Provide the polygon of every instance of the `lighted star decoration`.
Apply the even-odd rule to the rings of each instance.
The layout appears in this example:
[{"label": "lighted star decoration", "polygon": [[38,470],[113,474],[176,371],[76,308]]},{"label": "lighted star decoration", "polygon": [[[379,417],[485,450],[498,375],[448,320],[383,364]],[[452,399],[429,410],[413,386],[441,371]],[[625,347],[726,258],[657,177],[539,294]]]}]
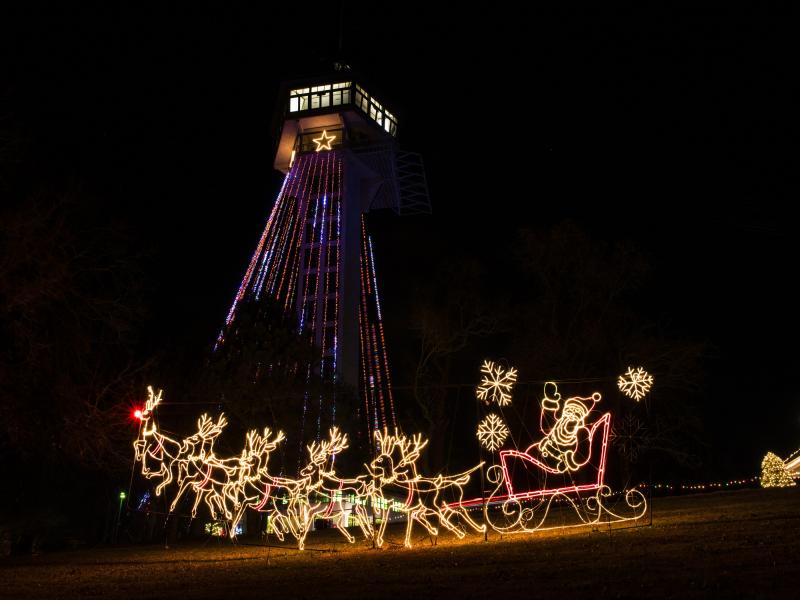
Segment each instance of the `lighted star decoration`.
[{"label": "lighted star decoration", "polygon": [[629,367],[626,373],[619,376],[618,383],[619,390],[628,397],[638,401],[648,393],[653,384],[653,376],[648,373],[641,367],[635,368]]},{"label": "lighted star decoration", "polygon": [[332,150],[331,143],[336,139],[336,135],[328,135],[326,130],[323,130],[322,134],[319,137],[312,140],[317,146],[315,151],[319,152],[323,150]]},{"label": "lighted star decoration", "polygon": [[477,398],[486,402],[487,405],[494,401],[500,406],[505,406],[511,404],[511,392],[514,384],[517,378],[517,371],[513,367],[507,370],[491,361],[485,360],[481,368],[482,379],[476,391]]},{"label": "lighted star decoration", "polygon": [[500,448],[505,440],[509,436],[509,431],[502,418],[495,414],[490,414],[478,425],[477,436],[480,444],[489,451],[494,451]]}]

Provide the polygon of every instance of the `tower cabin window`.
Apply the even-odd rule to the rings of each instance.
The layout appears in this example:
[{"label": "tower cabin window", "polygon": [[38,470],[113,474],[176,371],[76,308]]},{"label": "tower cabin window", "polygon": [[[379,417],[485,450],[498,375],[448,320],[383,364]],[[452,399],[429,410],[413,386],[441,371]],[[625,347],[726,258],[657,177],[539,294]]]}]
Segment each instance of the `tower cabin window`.
[{"label": "tower cabin window", "polygon": [[323,108],[351,103],[351,94],[352,82],[341,82],[339,83],[327,84],[310,87],[294,89],[290,91],[289,107],[289,112],[297,112],[312,109]]},{"label": "tower cabin window", "polygon": [[290,90],[289,105],[289,112],[299,112],[349,104],[353,103],[388,133],[392,136],[396,135],[397,123],[397,118],[373,97],[371,97],[358,83],[354,86],[352,82],[340,82]]}]

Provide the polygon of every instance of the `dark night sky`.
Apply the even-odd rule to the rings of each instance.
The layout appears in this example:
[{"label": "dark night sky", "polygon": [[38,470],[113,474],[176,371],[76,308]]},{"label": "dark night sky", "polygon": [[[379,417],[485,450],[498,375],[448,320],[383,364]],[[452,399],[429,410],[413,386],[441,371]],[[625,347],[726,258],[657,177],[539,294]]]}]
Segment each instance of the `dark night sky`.
[{"label": "dark night sky", "polygon": [[[391,221],[377,245],[386,283],[386,304],[392,304],[392,282],[412,278],[426,263],[426,239],[442,238],[455,257],[464,247],[505,261],[497,249],[515,224],[542,226],[571,217],[604,239],[631,239],[640,245],[656,266],[651,311],[678,331],[714,345],[704,415],[723,419],[709,428],[721,455],[730,452],[741,474],[751,474],[767,448],[785,454],[800,445],[800,401],[792,378],[798,369],[796,297],[787,289],[794,277],[795,237],[787,206],[797,197],[788,175],[797,139],[796,107],[790,104],[796,69],[788,19],[733,13],[576,15],[478,11],[459,14],[431,14],[430,3],[365,14],[346,3],[345,55],[399,107],[402,145],[424,154],[434,207],[433,217]],[[15,15],[1,26],[11,28],[1,43],[6,65],[0,109],[21,125],[33,149],[29,177],[56,182],[75,181],[108,204],[102,208],[136,226],[141,244],[151,256],[148,274],[156,301],[149,325],[153,345],[204,348],[214,337],[258,237],[280,181],[271,168],[274,143],[270,123],[280,79],[310,72],[336,54],[337,7],[230,12],[228,7],[145,9],[135,4],[115,9],[99,6]]]}]

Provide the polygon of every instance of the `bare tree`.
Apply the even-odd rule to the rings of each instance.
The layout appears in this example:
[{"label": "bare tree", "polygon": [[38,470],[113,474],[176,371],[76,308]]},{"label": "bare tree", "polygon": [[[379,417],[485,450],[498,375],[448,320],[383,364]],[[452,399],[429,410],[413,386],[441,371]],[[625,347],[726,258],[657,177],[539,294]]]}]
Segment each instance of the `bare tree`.
[{"label": "bare tree", "polygon": [[441,266],[432,284],[419,292],[412,318],[412,327],[417,332],[419,346],[413,380],[413,396],[427,426],[430,442],[428,459],[432,467],[441,468],[444,463],[446,442],[453,409],[452,398],[453,390],[450,386],[454,372],[454,363],[474,340],[496,333],[500,327],[497,311],[482,293],[484,272],[477,262],[465,262],[454,265],[449,262]]},{"label": "bare tree", "polygon": [[130,243],[117,228],[88,224],[75,197],[44,194],[5,211],[0,220],[0,325],[6,344],[0,362],[0,408],[2,412],[0,436],[5,445],[24,455],[46,455],[49,461],[78,463],[88,467],[112,469],[122,466],[123,446],[127,446],[128,428],[121,426],[129,413],[120,407],[130,398],[130,387],[144,365],[135,358],[133,350],[138,324],[143,317],[140,278]]},{"label": "bare tree", "polygon": [[[668,455],[672,461],[688,465],[695,464],[701,449],[699,420],[691,398],[702,384],[703,364],[709,345],[703,341],[683,338],[663,327],[640,297],[651,275],[651,268],[645,255],[632,244],[625,242],[609,243],[595,239],[574,223],[565,222],[545,231],[524,230],[519,234],[517,252],[525,295],[519,296],[516,311],[520,318],[511,350],[521,370],[542,379],[607,379],[593,384],[604,387],[604,405],[614,413],[617,424],[614,440],[617,448],[630,462],[637,462],[646,452]],[[655,401],[638,404],[623,397],[616,388],[613,375],[623,373],[629,365],[642,365],[656,375]]]}]

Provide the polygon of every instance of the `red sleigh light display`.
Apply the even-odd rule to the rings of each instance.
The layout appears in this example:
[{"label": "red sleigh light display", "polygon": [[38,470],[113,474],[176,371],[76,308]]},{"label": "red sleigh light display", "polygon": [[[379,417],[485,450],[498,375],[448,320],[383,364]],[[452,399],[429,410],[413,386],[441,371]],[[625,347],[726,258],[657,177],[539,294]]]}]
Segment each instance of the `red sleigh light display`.
[{"label": "red sleigh light display", "polygon": [[[646,500],[638,490],[630,489],[623,493],[624,506],[611,508],[608,499],[613,494],[605,482],[608,443],[611,427],[611,414],[597,411],[602,396],[597,392],[588,397],[573,396],[563,400],[555,383],[547,382],[541,402],[539,428],[543,437],[523,450],[509,449],[498,451],[499,463],[489,467],[485,475],[494,488],[486,498],[478,498],[458,503],[461,507],[485,505],[485,523],[499,533],[514,533],[639,519],[646,513]],[[502,444],[502,439],[487,435],[488,427],[507,433],[505,424],[500,428],[497,423],[503,421],[495,414],[490,414],[478,427],[478,440],[489,451],[497,450]],[[548,524],[548,518],[554,506],[563,506],[572,517],[568,517],[560,510],[558,524]]]},{"label": "red sleigh light display", "polygon": [[[555,383],[549,381],[545,386],[545,393],[541,403],[540,430],[545,436],[522,452],[515,450],[500,451],[501,466],[508,495],[520,499],[525,499],[571,492],[579,493],[599,489],[603,484],[607,455],[607,447],[610,430],[611,413],[606,413],[591,423],[586,423],[601,398],[598,392],[588,398],[572,397],[563,401]],[[559,485],[551,485],[538,489],[514,489],[512,475],[522,470],[536,476],[542,473],[554,477]]]}]

